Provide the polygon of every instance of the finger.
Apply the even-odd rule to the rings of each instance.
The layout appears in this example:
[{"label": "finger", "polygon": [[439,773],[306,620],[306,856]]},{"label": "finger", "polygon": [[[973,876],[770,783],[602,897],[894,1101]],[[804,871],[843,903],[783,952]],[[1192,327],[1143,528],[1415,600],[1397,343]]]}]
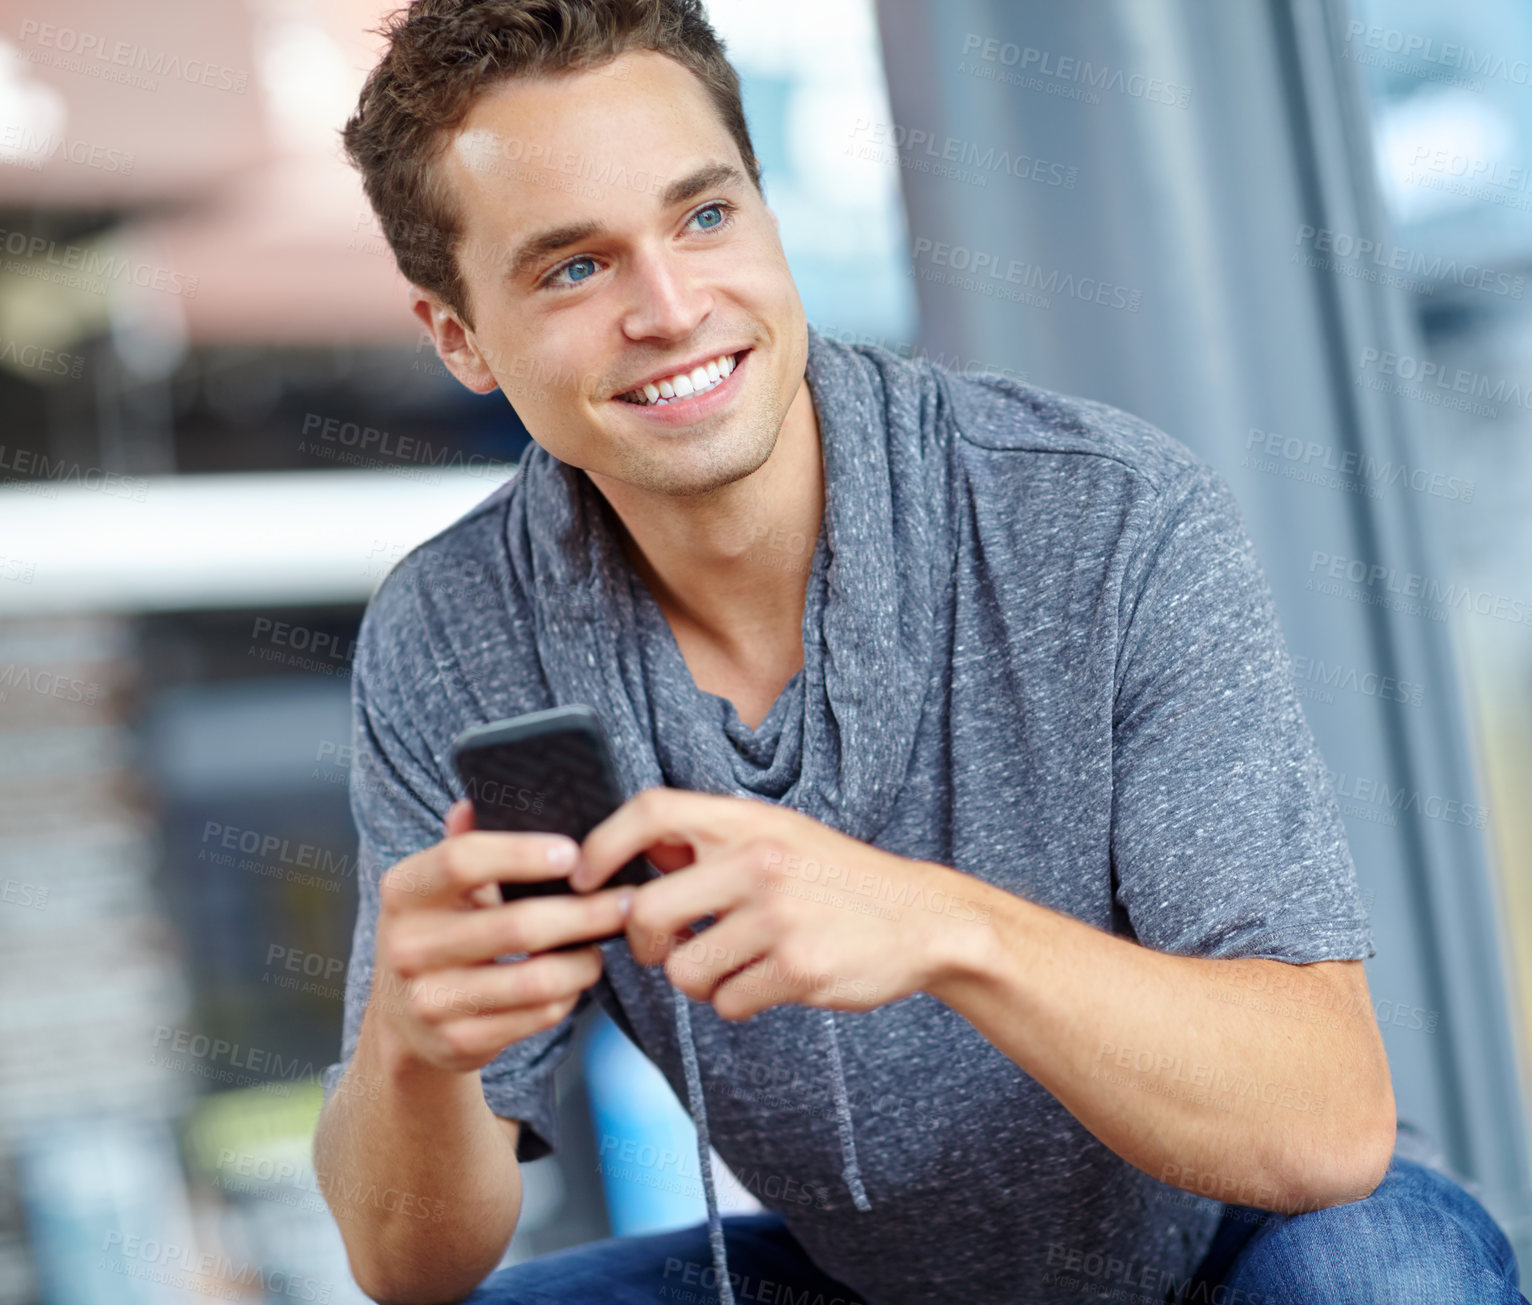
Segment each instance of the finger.
[{"label": "finger", "polygon": [[583,842],[581,864],[571,876],[571,884],[578,892],[605,883],[617,869],[656,845],[686,844],[700,857],[704,850],[724,845],[744,829],[747,819],[758,814],[750,809],[758,801],[658,787],[641,791],[592,829]]},{"label": "finger", "polygon": [[[446,836],[451,837],[475,828],[473,805],[469,799],[459,799],[449,808],[445,820]],[[486,907],[498,904],[502,899],[497,884],[481,884],[468,894],[469,899],[475,906]]]},{"label": "finger", "polygon": [[564,894],[526,898],[470,912],[429,912],[401,921],[389,932],[384,960],[389,970],[409,978],[456,966],[490,963],[498,957],[521,953],[540,953],[562,944],[598,938],[623,931],[628,907],[636,889],[618,888],[587,895]]},{"label": "finger", "polygon": [[506,1048],[555,1026],[572,1012],[579,999],[576,994],[544,1006],[519,1008],[502,1013],[455,1021],[450,1025],[444,1025],[438,1032],[439,1037],[450,1038],[452,1059],[481,1064]]},{"label": "finger", "polygon": [[697,1001],[711,1001],[716,988],[731,974],[753,964],[768,954],[778,939],[762,912],[744,908],[688,940],[678,942],[664,962],[665,973],[671,983]]},{"label": "finger", "polygon": [[[470,830],[456,834],[405,859],[385,873],[380,883],[380,903],[385,910],[416,909],[426,905],[467,904],[470,894],[481,885],[502,881],[525,882],[563,878],[569,871],[571,854],[578,858],[578,844],[566,836],[554,834]],[[559,862],[560,849],[566,860]]]},{"label": "finger", "polygon": [[805,1005],[816,1005],[812,988],[806,994],[784,974],[768,955],[723,979],[714,989],[710,999],[719,1017],[734,1021],[745,1020],[762,1011],[795,1001]]},{"label": "finger", "polygon": [[472,802],[467,799],[458,799],[449,808],[444,822],[447,837],[467,832],[475,828]]},{"label": "finger", "polygon": [[633,956],[640,964],[651,965],[663,962],[677,944],[693,936],[688,926],[707,916],[720,916],[738,909],[751,899],[756,879],[747,854],[739,852],[714,854],[672,874],[649,882],[636,891],[626,933]]},{"label": "finger", "polygon": [[493,1016],[517,1010],[537,1009],[551,1002],[564,1000],[588,989],[600,979],[604,966],[604,960],[600,947],[590,946],[567,952],[548,953],[517,961],[443,974],[458,976],[465,989],[472,992],[475,1005],[473,1015]]},{"label": "finger", "polygon": [[517,962],[434,971],[412,979],[390,974],[382,978],[369,1000],[372,1005],[393,1015],[404,1015],[424,1025],[434,1026],[517,1009],[532,1009],[579,993],[599,979],[604,962],[599,948],[594,946],[568,952],[551,953]]}]

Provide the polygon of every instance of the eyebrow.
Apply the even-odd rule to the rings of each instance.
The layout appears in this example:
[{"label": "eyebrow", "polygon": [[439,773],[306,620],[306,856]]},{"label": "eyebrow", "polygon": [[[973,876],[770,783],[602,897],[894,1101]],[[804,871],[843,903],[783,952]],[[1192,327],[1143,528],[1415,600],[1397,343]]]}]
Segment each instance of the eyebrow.
[{"label": "eyebrow", "polygon": [[705,166],[686,176],[670,183],[662,194],[662,206],[672,207],[685,202],[710,189],[744,185],[745,179],[739,169],[729,164],[719,163]]},{"label": "eyebrow", "polygon": [[512,276],[519,276],[533,264],[545,257],[567,247],[590,239],[605,232],[606,228],[598,222],[587,220],[546,230],[526,239],[515,250],[510,261],[510,268]]},{"label": "eyebrow", "polygon": [[[532,264],[565,248],[605,234],[607,230],[603,223],[587,220],[548,229],[530,236],[515,248],[509,263],[512,276],[520,275]],[[661,195],[661,207],[670,208],[686,202],[711,189],[743,186],[745,178],[738,168],[724,162],[704,166],[686,176],[670,182]]]}]

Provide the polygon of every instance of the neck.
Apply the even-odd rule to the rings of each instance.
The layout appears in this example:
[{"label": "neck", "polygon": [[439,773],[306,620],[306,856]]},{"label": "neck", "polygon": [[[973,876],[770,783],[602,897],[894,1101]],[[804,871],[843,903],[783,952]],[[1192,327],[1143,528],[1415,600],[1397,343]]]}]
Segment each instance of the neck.
[{"label": "neck", "polygon": [[807,582],[824,509],[823,466],[819,427],[807,381],[803,382],[790,406],[771,456],[753,473],[703,498],[652,500],[604,480],[598,485],[620,521],[622,549],[672,625],[684,624],[739,664],[758,663],[789,643],[801,654],[801,630]]}]

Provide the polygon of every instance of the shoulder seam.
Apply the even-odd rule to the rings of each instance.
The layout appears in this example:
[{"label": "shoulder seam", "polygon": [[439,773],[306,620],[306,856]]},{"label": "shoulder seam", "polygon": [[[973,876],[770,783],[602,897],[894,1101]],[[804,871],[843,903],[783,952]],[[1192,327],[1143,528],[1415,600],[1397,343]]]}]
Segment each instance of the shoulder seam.
[{"label": "shoulder seam", "polygon": [[1020,444],[1002,445],[984,444],[970,437],[955,424],[955,429],[959,439],[970,447],[994,454],[1024,454],[1045,456],[1094,458],[1115,463],[1130,473],[1140,477],[1146,482],[1157,496],[1163,494],[1165,487],[1164,481],[1158,474],[1115,453],[1106,450],[1081,448],[1049,448],[1039,444],[1029,445]]},{"label": "shoulder seam", "polygon": [[[1112,462],[1143,480],[1157,497],[1179,478],[1173,472],[1194,473],[1206,465],[1195,452],[1156,426],[1131,413],[1093,400],[1048,390],[998,374],[982,373],[956,373],[933,368],[947,392],[953,430],[965,447],[998,453],[1093,457]],[[989,442],[968,430],[959,418],[960,409],[979,400],[970,387],[978,385],[991,394],[1025,406],[1035,425],[1041,425],[1035,404],[1049,400],[1075,409],[1086,421],[1083,429],[1095,428],[1107,432],[1103,442],[1124,436],[1111,434],[1114,418],[1156,444],[1145,448],[1143,457],[1135,459],[1109,447],[1049,447],[1040,434],[1021,434],[1015,443]],[[1072,438],[1082,445],[1089,443],[1087,437],[1063,435],[1066,443]],[[1162,469],[1150,464],[1157,460],[1172,464]],[[1055,432],[1067,431],[1067,427],[1053,426]],[[1158,447],[1158,441],[1166,441],[1169,447]]]}]

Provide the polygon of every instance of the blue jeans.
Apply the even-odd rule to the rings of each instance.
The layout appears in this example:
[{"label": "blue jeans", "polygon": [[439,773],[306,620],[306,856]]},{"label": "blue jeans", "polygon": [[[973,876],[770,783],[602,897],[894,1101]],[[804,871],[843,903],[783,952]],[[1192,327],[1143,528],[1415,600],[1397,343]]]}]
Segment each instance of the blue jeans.
[{"label": "blue jeans", "polygon": [[[1364,1200],[1291,1217],[1229,1205],[1208,1253],[1180,1300],[1195,1305],[1525,1305],[1512,1246],[1487,1212],[1463,1187],[1431,1169],[1396,1155],[1381,1185]],[[493,1273],[463,1305],[710,1305],[718,1299],[705,1223],[653,1236],[613,1238],[542,1256]],[[818,1270],[790,1234],[779,1216],[769,1213],[723,1218],[729,1267],[737,1302],[822,1299],[824,1305],[857,1305],[857,1293]],[[1134,1300],[1131,1286],[1116,1299]]]}]

